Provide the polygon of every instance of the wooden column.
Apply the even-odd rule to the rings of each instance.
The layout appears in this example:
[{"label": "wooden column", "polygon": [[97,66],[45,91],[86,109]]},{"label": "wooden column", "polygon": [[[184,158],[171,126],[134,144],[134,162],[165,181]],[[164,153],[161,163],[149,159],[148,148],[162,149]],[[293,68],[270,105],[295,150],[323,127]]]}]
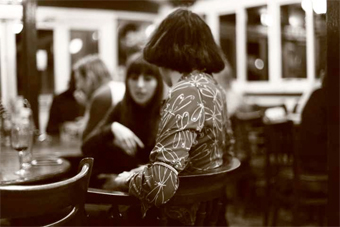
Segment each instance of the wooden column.
[{"label": "wooden column", "polygon": [[40,92],[39,81],[39,77],[36,65],[37,38],[36,23],[36,16],[37,0],[23,0],[23,33],[22,64],[22,68],[20,69],[23,73],[22,81],[23,87],[23,96],[30,102],[33,113],[34,122],[37,128],[39,127],[39,109],[38,96]]},{"label": "wooden column", "polygon": [[328,128],[328,160],[329,170],[328,193],[328,205],[326,213],[328,217],[328,226],[340,226],[339,219],[339,85],[340,63],[340,57],[339,59],[340,51],[339,43],[340,37],[340,11],[339,13],[340,5],[340,0],[328,0],[327,3],[327,76],[328,81],[326,83],[327,99],[328,108],[327,106]]}]

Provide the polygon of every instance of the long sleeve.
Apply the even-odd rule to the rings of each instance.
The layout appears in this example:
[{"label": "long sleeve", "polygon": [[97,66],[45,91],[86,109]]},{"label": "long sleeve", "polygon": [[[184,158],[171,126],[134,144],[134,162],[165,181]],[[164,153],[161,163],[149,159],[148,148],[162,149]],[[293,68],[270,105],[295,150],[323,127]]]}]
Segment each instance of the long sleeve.
[{"label": "long sleeve", "polygon": [[129,184],[129,193],[139,198],[143,205],[144,215],[150,206],[159,206],[167,202],[175,193],[179,185],[178,174],[185,169],[189,161],[189,152],[196,142],[196,139],[204,124],[204,106],[197,87],[187,87],[187,84],[182,84],[186,86],[179,86],[173,90],[163,107],[161,120],[155,146],[150,155],[150,164],[142,171],[132,177]]}]

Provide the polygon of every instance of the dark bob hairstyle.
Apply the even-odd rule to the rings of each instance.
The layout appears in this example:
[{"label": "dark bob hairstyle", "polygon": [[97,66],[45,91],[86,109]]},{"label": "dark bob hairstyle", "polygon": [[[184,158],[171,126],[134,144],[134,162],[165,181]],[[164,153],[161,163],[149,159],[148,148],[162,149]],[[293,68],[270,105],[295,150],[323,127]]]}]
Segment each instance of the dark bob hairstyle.
[{"label": "dark bob hairstyle", "polygon": [[183,73],[189,73],[195,70],[204,71],[208,73],[217,73],[224,69],[224,64],[221,50],[214,41],[211,31],[207,24],[196,14],[186,9],[179,8],[166,17],[155,31],[144,49],[144,57],[147,61],[160,67],[171,69]]},{"label": "dark bob hairstyle", "polygon": [[[160,113],[160,110],[163,97],[163,81],[160,73],[158,67],[149,63],[143,59],[142,53],[138,52],[129,57],[127,64],[126,76],[125,80],[126,90],[124,97],[122,101],[122,121],[127,127],[133,128],[134,124],[139,126],[148,125],[152,128],[156,126],[154,120],[147,120],[144,122],[138,122],[142,112],[142,109],[147,109],[146,113],[147,112],[149,119],[157,119]],[[129,78],[133,75],[144,75],[153,76],[157,81],[157,86],[155,92],[153,96],[149,102],[143,107],[136,103],[131,96],[130,89],[128,82]]]}]

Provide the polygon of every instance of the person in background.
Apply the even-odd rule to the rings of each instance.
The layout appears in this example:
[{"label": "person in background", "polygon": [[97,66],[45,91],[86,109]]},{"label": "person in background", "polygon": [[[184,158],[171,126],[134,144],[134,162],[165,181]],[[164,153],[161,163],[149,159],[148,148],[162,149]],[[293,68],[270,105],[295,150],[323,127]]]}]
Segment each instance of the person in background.
[{"label": "person in background", "polygon": [[[118,173],[136,168],[141,164],[147,163],[151,149],[154,147],[158,124],[160,117],[160,108],[163,97],[163,82],[159,71],[157,67],[145,61],[141,53],[136,53],[130,57],[127,65],[126,80],[125,78],[126,91],[123,100],[110,110],[104,119],[84,140],[82,146],[82,151],[85,156],[90,156],[95,158],[95,162],[92,173],[91,185],[101,187],[102,180],[98,179],[97,175],[101,173]],[[102,174],[99,176],[106,176]]]},{"label": "person in background", "polygon": [[303,172],[307,173],[320,174],[327,174],[327,143],[328,139],[327,132],[327,108],[326,91],[325,89],[327,81],[327,75],[323,75],[322,86],[314,91],[312,93],[303,109],[301,117],[301,123],[299,128],[300,132],[300,138],[301,146],[298,150],[299,159],[299,163]]},{"label": "person in background", "polygon": [[[181,172],[201,173],[221,166],[224,162],[229,163],[232,155],[232,131],[230,126],[224,92],[211,74],[223,70],[224,64],[221,51],[214,41],[210,28],[198,15],[186,9],[180,8],[168,15],[155,31],[143,51],[145,60],[159,67],[164,81],[171,89],[161,111],[161,118],[156,139],[156,144],[150,154],[148,163],[142,170],[136,171],[123,172],[114,180],[119,189],[127,191],[141,200],[143,216],[153,206],[160,207],[172,198],[180,184],[178,176]],[[190,218],[186,217],[183,212],[181,223],[190,222],[195,219],[195,214],[190,212]],[[179,214],[184,210],[179,209]]]},{"label": "person in background", "polygon": [[104,62],[96,55],[88,55],[76,62],[73,68],[75,72],[76,82],[76,89],[75,96],[79,102],[86,103],[86,107],[84,124],[85,124],[82,136],[83,140],[92,131],[111,107],[115,105],[123,98],[125,91],[124,83],[113,81],[111,76]]},{"label": "person in background", "polygon": [[138,44],[138,38],[139,34],[138,33],[138,29],[139,29],[137,25],[133,23],[127,23],[122,25],[119,29],[118,35],[119,43],[118,49],[119,55],[119,60],[118,64],[126,66],[126,62],[129,57],[130,56],[135,53],[140,51],[142,49],[141,48]]},{"label": "person in background", "polygon": [[0,118],[4,112],[5,114],[5,109],[3,103],[2,105],[2,101],[0,98]]},{"label": "person in background", "polygon": [[46,133],[51,136],[59,136],[61,127],[65,122],[70,121],[75,121],[83,116],[85,110],[85,106],[77,101],[74,95],[76,88],[76,83],[75,78],[74,71],[72,71],[69,82],[67,90],[59,94],[54,96],[50,109],[49,114],[49,118],[46,129]]}]

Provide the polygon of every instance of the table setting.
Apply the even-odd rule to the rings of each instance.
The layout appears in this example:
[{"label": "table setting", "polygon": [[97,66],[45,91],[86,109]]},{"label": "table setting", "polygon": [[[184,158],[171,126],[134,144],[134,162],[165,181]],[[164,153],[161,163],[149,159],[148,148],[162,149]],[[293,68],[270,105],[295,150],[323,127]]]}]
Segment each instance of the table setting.
[{"label": "table setting", "polygon": [[2,137],[6,136],[8,138],[1,138],[0,142],[1,146],[0,153],[0,185],[25,184],[32,184],[55,179],[61,177],[67,173],[71,166],[70,162],[54,153],[47,147],[43,148],[35,143],[35,128],[32,116],[32,111],[29,102],[25,99],[21,97],[17,97],[10,105],[9,110],[6,110],[6,113],[2,112],[1,121],[2,119]]}]

